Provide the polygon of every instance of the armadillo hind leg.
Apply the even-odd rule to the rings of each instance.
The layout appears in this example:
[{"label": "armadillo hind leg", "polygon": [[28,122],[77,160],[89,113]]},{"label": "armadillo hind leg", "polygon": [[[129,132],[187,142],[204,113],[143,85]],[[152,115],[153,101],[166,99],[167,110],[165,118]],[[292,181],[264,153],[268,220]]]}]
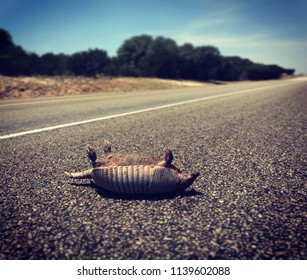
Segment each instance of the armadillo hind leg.
[{"label": "armadillo hind leg", "polygon": [[105,154],[112,152],[111,151],[111,143],[109,141],[105,140],[104,139],[103,148]]},{"label": "armadillo hind leg", "polygon": [[97,160],[97,158],[96,151],[89,145],[87,145],[86,150],[88,158],[91,160],[93,168],[94,167],[96,167],[98,163],[96,160]]},{"label": "armadillo hind leg", "polygon": [[81,172],[65,172],[64,174],[70,178],[77,179],[92,179],[92,173],[91,175],[92,169],[88,169],[90,170],[86,170]]}]

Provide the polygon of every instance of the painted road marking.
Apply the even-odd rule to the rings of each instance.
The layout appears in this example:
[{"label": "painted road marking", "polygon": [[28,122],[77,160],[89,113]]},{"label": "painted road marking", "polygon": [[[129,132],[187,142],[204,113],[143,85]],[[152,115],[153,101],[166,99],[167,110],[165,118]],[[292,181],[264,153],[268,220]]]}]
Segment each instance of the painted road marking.
[{"label": "painted road marking", "polygon": [[96,118],[80,121],[63,124],[52,126],[35,129],[26,131],[9,134],[0,136],[0,140],[5,139],[13,138],[30,134],[38,133],[66,127],[74,126],[94,122],[131,115],[147,112],[168,108],[187,104],[202,101],[213,99],[245,93],[280,87],[294,83],[287,82],[289,83],[284,83],[280,84],[261,87],[259,88],[243,90],[225,93],[195,99],[179,102],[143,109],[117,114]]},{"label": "painted road marking", "polygon": [[93,99],[97,99],[110,98],[128,96],[123,94],[117,94],[115,93],[111,95],[100,95],[96,94],[92,96],[83,96],[71,98],[55,99],[47,100],[43,100],[25,101],[13,103],[4,103],[0,104],[0,107],[10,107],[28,105],[32,105],[48,103],[57,103],[71,101],[79,101]]}]

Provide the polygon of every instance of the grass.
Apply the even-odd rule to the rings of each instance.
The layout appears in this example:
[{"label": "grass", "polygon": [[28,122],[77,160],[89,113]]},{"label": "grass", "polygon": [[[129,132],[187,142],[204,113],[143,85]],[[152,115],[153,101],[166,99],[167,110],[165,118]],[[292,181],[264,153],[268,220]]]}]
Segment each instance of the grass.
[{"label": "grass", "polygon": [[104,77],[96,78],[60,76],[52,77],[39,76],[33,77],[10,77],[0,76],[0,99],[17,99],[38,97],[75,95],[93,93],[116,92],[126,92],[148,90],[170,89],[186,87],[201,86],[205,83],[190,81],[182,81],[151,78],[134,78],[120,77],[116,78]]}]

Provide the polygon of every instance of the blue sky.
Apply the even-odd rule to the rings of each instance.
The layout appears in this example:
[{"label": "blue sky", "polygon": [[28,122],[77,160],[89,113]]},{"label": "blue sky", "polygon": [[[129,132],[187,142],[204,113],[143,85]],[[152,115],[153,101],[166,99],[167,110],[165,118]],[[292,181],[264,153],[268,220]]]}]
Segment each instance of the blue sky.
[{"label": "blue sky", "polygon": [[27,50],[39,54],[43,54],[48,52],[69,54],[91,48],[99,48],[107,51],[110,56],[114,56],[123,41],[136,35],[147,34],[154,36],[162,36],[174,39],[179,45],[188,42],[195,46],[206,45],[212,45],[218,47],[221,53],[226,56],[235,55],[250,59],[255,62],[270,64],[276,64],[288,68],[295,68],[298,73],[307,73],[307,0],[165,0],[50,0],[1,0],[0,9],[0,27],[9,31],[15,43]]}]

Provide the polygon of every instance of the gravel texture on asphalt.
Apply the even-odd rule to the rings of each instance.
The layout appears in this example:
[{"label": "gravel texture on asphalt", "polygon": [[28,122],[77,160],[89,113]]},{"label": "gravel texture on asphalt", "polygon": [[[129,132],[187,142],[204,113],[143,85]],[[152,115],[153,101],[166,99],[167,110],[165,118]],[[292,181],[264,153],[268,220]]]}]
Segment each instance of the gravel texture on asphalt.
[{"label": "gravel texture on asphalt", "polygon": [[[307,96],[305,83],[296,86],[266,90],[226,97],[150,112],[5,140],[1,141],[1,194],[0,259],[307,259],[306,202],[306,114]],[[112,143],[114,152],[144,152],[163,157],[163,152],[167,147],[173,151],[175,164],[185,171],[197,170],[201,174],[190,190],[180,195],[163,197],[123,197],[98,190],[89,180],[73,181],[63,175],[64,171],[79,171],[91,167],[84,151],[87,143],[91,144],[102,155],[102,139],[107,139]]]}]

